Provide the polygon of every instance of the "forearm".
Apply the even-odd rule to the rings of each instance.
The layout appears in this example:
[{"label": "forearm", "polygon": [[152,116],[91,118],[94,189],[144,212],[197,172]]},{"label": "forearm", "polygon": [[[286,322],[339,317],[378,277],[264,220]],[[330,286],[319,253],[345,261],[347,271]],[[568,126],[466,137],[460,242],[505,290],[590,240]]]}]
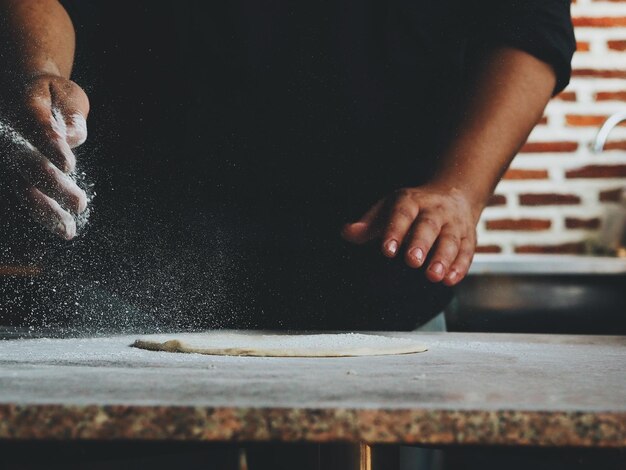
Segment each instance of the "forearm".
[{"label": "forearm", "polygon": [[13,79],[16,75],[30,77],[42,75],[52,75],[69,78],[71,72],[74,54],[75,42],[75,35],[73,26],[70,19],[65,10],[57,0],[0,0],[0,59],[2,63],[0,74],[0,80],[8,81]]},{"label": "forearm", "polygon": [[481,211],[501,177],[541,116],[555,86],[556,76],[551,66],[520,50],[508,48],[500,48],[488,54],[478,68],[470,86],[463,116],[449,145],[440,158],[439,169],[430,183],[446,188],[459,190],[467,196],[477,211]]}]

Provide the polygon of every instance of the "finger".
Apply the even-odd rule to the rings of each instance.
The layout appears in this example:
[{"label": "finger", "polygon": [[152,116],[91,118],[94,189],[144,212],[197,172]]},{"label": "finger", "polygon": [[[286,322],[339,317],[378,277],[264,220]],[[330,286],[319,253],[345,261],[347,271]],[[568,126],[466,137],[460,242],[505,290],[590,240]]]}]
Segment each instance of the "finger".
[{"label": "finger", "polygon": [[38,95],[30,99],[28,106],[28,111],[22,119],[17,120],[15,124],[16,128],[24,138],[36,148],[59,169],[66,173],[74,171],[76,163],[76,158],[67,141],[67,127],[63,119],[53,116],[50,98]]},{"label": "finger", "polygon": [[56,200],[62,204],[69,210],[78,214],[85,211],[87,204],[87,200],[86,195],[71,178],[59,170],[58,168],[35,151],[28,154],[24,154],[23,158],[15,159],[17,162],[17,169],[25,180],[31,185],[37,188],[48,196]]},{"label": "finger", "polygon": [[411,234],[407,246],[405,260],[408,265],[415,268],[421,267],[429,253],[441,230],[441,224],[436,216],[432,212],[424,211],[419,214],[415,220],[411,230]]},{"label": "finger", "polygon": [[57,202],[40,191],[31,185],[20,179],[16,184],[17,193],[21,200],[21,202],[33,219],[45,227],[53,233],[67,240],[73,239],[76,234],[76,224],[74,219],[71,214],[63,209]]},{"label": "finger", "polygon": [[60,82],[54,82],[54,86],[51,87],[51,107],[53,115],[65,134],[66,141],[72,149],[84,143],[87,137],[87,129],[86,118],[89,112],[89,101],[84,91],[72,81],[64,81]]},{"label": "finger", "polygon": [[87,132],[87,125],[85,117],[80,113],[75,113],[66,118],[67,132],[66,141],[71,148],[75,148],[81,145],[86,141],[88,133]]},{"label": "finger", "polygon": [[399,198],[391,210],[387,224],[382,239],[382,251],[385,256],[390,257],[394,257],[397,253],[404,240],[407,233],[415,220],[418,213],[418,205],[412,204],[408,198]]},{"label": "finger", "polygon": [[456,259],[452,264],[444,280],[444,284],[450,286],[458,284],[465,276],[469,270],[475,251],[475,243],[473,239],[463,238]]},{"label": "finger", "polygon": [[461,242],[460,236],[445,227],[444,228],[437,239],[437,243],[426,273],[426,277],[433,282],[440,282],[446,275],[450,267],[456,258],[458,254]]},{"label": "finger", "polygon": [[58,108],[66,118],[74,115],[79,114],[86,118],[88,116],[90,109],[89,99],[83,89],[74,82],[70,80],[53,81],[50,91],[52,102],[52,108]]},{"label": "finger", "polygon": [[71,148],[83,143],[87,136],[85,119],[89,111],[89,101],[83,90],[72,81],[59,79],[40,81],[29,90],[29,99],[24,105],[26,111],[16,123],[17,130],[48,159],[63,172],[70,173],[75,169],[76,158]]},{"label": "finger", "polygon": [[344,225],[341,232],[342,237],[348,241],[358,244],[364,244],[376,238],[379,234],[379,224],[377,223],[384,205],[384,200],[379,201],[363,215],[359,221]]}]

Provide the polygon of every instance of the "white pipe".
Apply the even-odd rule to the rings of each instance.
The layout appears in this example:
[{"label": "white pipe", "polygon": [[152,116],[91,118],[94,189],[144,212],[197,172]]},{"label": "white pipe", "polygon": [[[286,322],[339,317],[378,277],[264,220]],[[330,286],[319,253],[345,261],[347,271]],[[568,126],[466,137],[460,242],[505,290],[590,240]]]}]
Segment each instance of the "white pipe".
[{"label": "white pipe", "polygon": [[612,130],[615,127],[622,121],[626,120],[626,111],[622,111],[614,114],[608,118],[600,128],[593,144],[592,149],[594,153],[600,153],[603,149],[609,134]]}]

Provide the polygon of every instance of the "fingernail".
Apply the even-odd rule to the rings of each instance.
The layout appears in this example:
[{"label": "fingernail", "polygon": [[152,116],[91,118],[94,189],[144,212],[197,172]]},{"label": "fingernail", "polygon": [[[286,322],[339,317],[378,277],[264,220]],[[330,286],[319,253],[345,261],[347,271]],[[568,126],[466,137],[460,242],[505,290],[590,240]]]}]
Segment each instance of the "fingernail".
[{"label": "fingernail", "polygon": [[436,263],[430,268],[430,271],[434,273],[434,274],[441,275],[443,272],[444,267],[443,266],[440,262]]},{"label": "fingernail", "polygon": [[73,219],[69,221],[60,220],[51,227],[52,231],[62,238],[66,240],[70,240],[75,237],[76,233],[76,227],[75,223]]},{"label": "fingernail", "polygon": [[423,260],[423,251],[419,248],[416,249],[412,251],[412,256],[421,264]]},{"label": "fingernail", "polygon": [[449,281],[453,281],[457,278],[458,274],[456,271],[452,271],[448,274],[447,278]]},{"label": "fingernail", "polygon": [[392,240],[388,242],[387,242],[385,246],[386,251],[391,255],[395,255],[398,249],[398,243],[396,240]]}]

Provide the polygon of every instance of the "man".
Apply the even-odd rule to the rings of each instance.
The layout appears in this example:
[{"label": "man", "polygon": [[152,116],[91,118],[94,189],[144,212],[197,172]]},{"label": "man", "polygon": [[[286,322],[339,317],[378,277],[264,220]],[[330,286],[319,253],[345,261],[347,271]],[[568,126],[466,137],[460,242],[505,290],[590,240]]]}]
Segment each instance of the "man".
[{"label": "man", "polygon": [[1,158],[7,174],[12,174],[19,202],[34,219],[67,241],[76,235],[75,215],[87,210],[87,195],[68,175],[77,165],[72,149],[85,141],[89,102],[84,91],[70,79],[74,60],[74,30],[68,11],[73,15],[79,33],[79,74],[94,76],[99,112],[89,169],[98,189],[95,216],[84,242],[68,248],[46,239],[49,281],[72,289],[46,289],[46,311],[77,294],[78,311],[90,321],[140,327],[157,324],[205,328],[215,326],[354,329],[412,329],[430,320],[448,304],[452,288],[467,274],[475,248],[477,221],[497,182],[539,118],[549,98],[567,85],[574,44],[568,1],[436,1],[230,2],[77,2],[49,0],[1,0],[2,115],[36,150],[17,155],[9,146]]}]

